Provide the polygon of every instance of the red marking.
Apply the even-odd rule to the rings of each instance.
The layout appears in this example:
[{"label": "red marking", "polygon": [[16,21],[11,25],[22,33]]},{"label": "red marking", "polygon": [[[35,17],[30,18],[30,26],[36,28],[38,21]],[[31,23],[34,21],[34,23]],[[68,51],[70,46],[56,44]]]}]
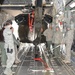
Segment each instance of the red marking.
[{"label": "red marking", "polygon": [[43,59],[39,58],[35,58],[33,59],[41,62],[43,62],[44,65],[46,69],[49,69],[47,63],[44,62]]},{"label": "red marking", "polygon": [[32,31],[32,27],[34,20],[34,16],[35,14],[33,10],[32,13],[28,15],[28,20],[29,18],[28,22],[29,20],[29,27],[30,31]]},{"label": "red marking", "polygon": [[53,68],[46,68],[46,70],[51,70]]},{"label": "red marking", "polygon": [[60,22],[60,25],[62,25],[62,22]]}]

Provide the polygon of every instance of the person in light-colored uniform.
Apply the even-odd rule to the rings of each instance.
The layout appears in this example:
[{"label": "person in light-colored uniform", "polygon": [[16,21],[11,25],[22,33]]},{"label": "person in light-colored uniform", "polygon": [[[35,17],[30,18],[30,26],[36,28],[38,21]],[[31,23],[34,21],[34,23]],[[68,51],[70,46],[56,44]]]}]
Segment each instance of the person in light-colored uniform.
[{"label": "person in light-colored uniform", "polygon": [[6,68],[4,72],[4,74],[8,75],[12,75],[12,71],[11,68],[14,63],[15,59],[15,55],[14,42],[13,33],[11,29],[9,29],[13,26],[8,22],[6,22],[6,26],[3,32],[3,33],[5,44],[4,48],[5,48],[6,53],[7,57]]},{"label": "person in light-colored uniform", "polygon": [[[20,62],[21,62],[19,58],[18,57],[18,52],[20,51],[17,50],[17,46],[21,45],[20,44],[18,40],[16,38],[14,34],[13,35],[14,41],[15,53],[15,62],[16,64]],[[12,27],[10,28],[12,32],[14,32],[14,28]]]},{"label": "person in light-colored uniform", "polygon": [[52,44],[53,32],[52,25],[50,25],[48,29],[46,29],[43,33],[46,38],[48,48],[49,52],[50,50],[51,52],[50,47]]},{"label": "person in light-colored uniform", "polygon": [[65,37],[63,41],[65,43],[66,47],[66,51],[65,60],[62,60],[66,63],[71,63],[71,48],[73,41],[74,34],[74,30],[70,28],[72,27],[68,26],[67,29],[67,31]]},{"label": "person in light-colored uniform", "polygon": [[56,29],[54,33],[52,42],[54,43],[54,51],[53,49],[55,58],[59,58],[60,56],[60,46],[62,42],[63,36],[63,34],[60,30],[59,26],[56,26]]}]

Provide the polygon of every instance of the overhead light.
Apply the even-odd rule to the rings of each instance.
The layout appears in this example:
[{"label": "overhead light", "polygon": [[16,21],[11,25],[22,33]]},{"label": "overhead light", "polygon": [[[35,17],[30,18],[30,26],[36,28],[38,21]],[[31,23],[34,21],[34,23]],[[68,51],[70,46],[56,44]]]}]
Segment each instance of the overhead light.
[{"label": "overhead light", "polygon": [[30,11],[29,10],[25,8],[21,10],[23,13]]},{"label": "overhead light", "polygon": [[62,12],[61,10],[59,13],[60,15],[64,13]]},{"label": "overhead light", "polygon": [[51,2],[51,6],[53,3],[54,2]]},{"label": "overhead light", "polygon": [[56,17],[59,17],[59,14],[57,14]]},{"label": "overhead light", "polygon": [[74,12],[75,10],[71,10],[71,12]]},{"label": "overhead light", "polygon": [[74,2],[69,5],[71,8],[75,7],[75,2]]}]

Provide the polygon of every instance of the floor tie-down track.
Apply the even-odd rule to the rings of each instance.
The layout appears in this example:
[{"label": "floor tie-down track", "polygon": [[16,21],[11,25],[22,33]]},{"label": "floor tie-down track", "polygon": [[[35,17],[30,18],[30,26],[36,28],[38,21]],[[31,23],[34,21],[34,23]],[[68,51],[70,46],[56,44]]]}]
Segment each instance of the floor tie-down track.
[{"label": "floor tie-down track", "polygon": [[[75,75],[75,56],[73,53],[71,59],[71,64],[65,64],[62,60],[61,58],[54,58],[47,54],[47,50],[45,48],[45,44],[43,43],[38,45],[39,49],[38,53],[40,57],[39,58],[35,58],[35,47],[34,49],[35,46],[33,44],[29,43],[30,44],[25,43],[21,46],[23,46],[21,52],[19,54],[19,58],[21,59],[21,63],[18,64],[17,68],[12,68],[12,69],[15,73],[12,75]],[[4,69],[5,68],[1,68],[0,71],[0,75],[5,75],[3,73]]]},{"label": "floor tie-down track", "polygon": [[41,57],[35,58],[35,50],[34,49],[36,48],[32,48],[35,46],[32,44],[31,43],[29,47],[25,46],[27,47],[25,48],[24,49],[21,53],[20,58],[22,61],[18,66],[16,70],[16,71],[15,75],[55,75],[50,73],[52,72],[53,74],[53,70],[50,65],[47,57],[44,51],[47,49],[44,49],[45,45],[43,42],[42,44],[40,44],[38,45],[39,51],[38,52],[40,56]]},{"label": "floor tie-down track", "polygon": [[[38,53],[40,56],[40,58],[35,58],[35,50],[33,49],[35,49],[33,44],[32,43],[30,47],[29,45],[28,49],[26,45],[26,47],[21,54],[20,58],[22,61],[18,66],[16,70],[16,71],[15,75],[75,75],[75,55],[72,54],[72,59],[71,57],[72,63],[70,64],[65,64],[62,60],[61,58],[56,59],[58,58],[49,57],[51,56],[47,54],[47,50],[45,48],[45,44],[43,43],[38,45],[39,49],[39,53]],[[27,50],[25,49],[27,48]]]}]

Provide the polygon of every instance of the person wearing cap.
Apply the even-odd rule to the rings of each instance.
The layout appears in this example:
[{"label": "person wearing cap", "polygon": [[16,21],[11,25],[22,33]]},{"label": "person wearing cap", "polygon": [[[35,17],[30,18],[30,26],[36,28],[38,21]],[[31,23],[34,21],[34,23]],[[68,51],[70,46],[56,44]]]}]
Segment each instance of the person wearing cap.
[{"label": "person wearing cap", "polygon": [[63,38],[63,34],[60,30],[59,26],[56,26],[55,31],[53,35],[52,43],[54,43],[54,48],[53,53],[54,51],[54,56],[55,58],[59,58],[60,56],[60,46]]},{"label": "person wearing cap", "polygon": [[6,25],[4,30],[3,33],[5,45],[4,46],[6,53],[7,57],[6,68],[4,71],[4,74],[8,75],[12,75],[12,71],[11,68],[14,63],[15,59],[15,55],[14,42],[13,33],[11,29],[10,29],[12,26],[11,22],[10,24],[11,20],[10,22],[6,22],[6,24],[4,25]]},{"label": "person wearing cap", "polygon": [[65,42],[66,47],[66,51],[65,60],[62,61],[66,63],[71,63],[71,48],[73,41],[74,34],[74,30],[70,28],[72,27],[68,26],[67,25],[67,29],[66,27],[67,31],[66,34],[63,40],[64,44]]},{"label": "person wearing cap", "polygon": [[50,47],[52,44],[53,32],[52,25],[50,25],[48,29],[46,29],[43,33],[46,38],[47,44],[48,53],[50,51],[51,53]]}]

